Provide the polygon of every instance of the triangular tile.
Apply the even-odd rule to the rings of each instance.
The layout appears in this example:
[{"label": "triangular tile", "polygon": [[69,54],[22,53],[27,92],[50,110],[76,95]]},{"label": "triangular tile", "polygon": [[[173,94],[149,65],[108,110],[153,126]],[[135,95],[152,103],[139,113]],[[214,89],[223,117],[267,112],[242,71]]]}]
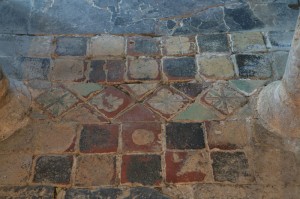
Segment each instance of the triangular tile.
[{"label": "triangular tile", "polygon": [[214,110],[208,108],[196,102],[192,104],[187,108],[187,109],[179,114],[174,118],[171,120],[175,121],[179,121],[196,122],[207,121],[214,120],[218,120],[223,119],[215,113]]},{"label": "triangular tile", "polygon": [[65,120],[78,122],[82,124],[92,124],[105,123],[109,121],[106,119],[98,113],[91,107],[86,104],[82,104],[78,106],[65,114],[62,119]]},{"label": "triangular tile", "polygon": [[260,87],[264,86],[264,84],[268,81],[264,80],[231,80],[230,82],[229,80],[229,85],[236,90],[241,92],[248,96],[252,94]]},{"label": "triangular tile", "polygon": [[136,105],[121,115],[115,119],[115,121],[120,122],[145,122],[160,121],[160,117],[141,104],[138,104]]},{"label": "triangular tile", "polygon": [[144,84],[128,84],[122,85],[122,87],[132,94],[139,100],[140,100],[156,88],[158,84],[156,83],[148,83]]},{"label": "triangular tile", "polygon": [[74,92],[78,95],[85,97],[87,97],[92,93],[96,91],[101,91],[103,88],[103,86],[99,84],[95,83],[73,83],[65,86],[70,89],[70,90]]}]

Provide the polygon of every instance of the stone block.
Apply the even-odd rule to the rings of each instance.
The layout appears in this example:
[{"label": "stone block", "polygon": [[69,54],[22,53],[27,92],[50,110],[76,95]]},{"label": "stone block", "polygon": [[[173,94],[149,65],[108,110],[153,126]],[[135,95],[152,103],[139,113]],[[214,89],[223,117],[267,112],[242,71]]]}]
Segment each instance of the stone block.
[{"label": "stone block", "polygon": [[178,36],[174,36],[172,37],[165,37],[162,39],[163,51],[163,55],[169,56],[180,55],[192,55],[197,53],[197,46],[195,42],[195,37]]},{"label": "stone block", "polygon": [[291,46],[292,41],[294,33],[295,32],[285,32],[275,31],[271,31],[267,33],[267,35],[268,41],[267,39],[268,48],[270,48],[272,50],[289,50]]},{"label": "stone block", "polygon": [[79,59],[55,59],[54,62],[54,66],[51,72],[51,80],[54,81],[82,81],[84,78],[84,61]]},{"label": "stone block", "polygon": [[110,185],[114,185],[116,182],[116,157],[111,155],[82,155],[77,158],[77,161],[75,175],[75,185],[78,186],[95,186]]},{"label": "stone block", "polygon": [[258,32],[244,32],[240,33],[233,33],[231,34],[232,46],[232,50],[234,53],[239,52],[264,52],[267,50],[264,39],[262,33]]},{"label": "stone block", "polygon": [[229,48],[229,44],[227,34],[211,34],[207,35],[199,35],[197,36],[197,40],[200,51],[200,52],[217,53],[229,53],[230,49]]},{"label": "stone block", "polygon": [[168,123],[166,126],[166,139],[167,149],[179,149],[183,150],[188,149],[201,149],[205,148],[205,144],[204,131],[202,127],[202,123]]},{"label": "stone block", "polygon": [[212,168],[213,166],[213,172],[215,181],[220,182],[226,182],[226,181],[234,183],[248,183],[253,182],[254,179],[250,171],[249,166],[248,160],[244,152],[237,152],[231,153],[223,152],[219,151],[221,152],[213,152],[211,153],[211,157],[213,161]]},{"label": "stone block", "polygon": [[84,125],[80,136],[79,146],[80,152],[85,153],[101,153],[116,152],[118,147],[119,126],[117,125],[108,125],[110,124],[97,125],[91,124],[93,125]]},{"label": "stone block", "polygon": [[249,144],[250,144],[250,132],[248,129],[250,125],[250,124],[243,120],[231,120],[233,121],[228,121],[214,122],[216,121],[207,122],[205,126],[206,126],[208,144],[211,149],[216,148],[223,150],[226,150],[241,149],[245,147]]},{"label": "stone block", "polygon": [[27,184],[29,180],[29,178],[32,162],[32,156],[28,154],[1,154],[0,157],[0,185],[14,185]]},{"label": "stone block", "polygon": [[160,40],[156,38],[144,37],[129,37],[127,40],[127,55],[134,56],[157,56],[161,55],[160,42]]},{"label": "stone block", "polygon": [[183,57],[179,58],[165,58],[163,61],[163,71],[169,81],[176,80],[194,80],[197,73],[197,67],[195,63],[195,58],[193,57]]},{"label": "stone block", "polygon": [[213,79],[228,79],[233,78],[235,74],[234,70],[234,66],[229,56],[217,55],[211,55],[209,56],[199,56],[197,59],[199,70],[201,75],[205,76],[206,78]]},{"label": "stone block", "polygon": [[34,79],[43,80],[47,80],[50,69],[50,59],[46,58],[35,58],[25,57],[21,57],[17,59],[17,66],[18,73],[21,73],[19,77],[23,80],[36,80]]},{"label": "stone block", "polygon": [[86,54],[88,37],[59,37],[57,38],[56,39],[56,46],[55,53],[59,56],[85,56]]},{"label": "stone block", "polygon": [[161,183],[162,179],[162,174],[161,176],[162,171],[161,166],[161,157],[158,155],[123,155],[122,160],[121,179],[121,183],[136,183],[144,185],[158,185]]},{"label": "stone block", "polygon": [[35,166],[33,182],[38,183],[49,183],[66,185],[70,183],[71,173],[73,162],[73,157],[69,155],[53,155],[51,156],[41,156],[37,157],[36,162],[36,166]]},{"label": "stone block", "polygon": [[88,56],[91,57],[98,57],[113,56],[117,56],[121,57],[125,55],[125,38],[120,36],[102,35],[100,36],[96,36],[91,38],[89,45],[88,52]]},{"label": "stone block", "polygon": [[128,70],[127,74],[128,78],[129,81],[146,80],[158,80],[162,77],[160,77],[161,73],[160,60],[155,59],[151,58],[137,58],[139,59],[133,58],[129,58],[128,61]]}]

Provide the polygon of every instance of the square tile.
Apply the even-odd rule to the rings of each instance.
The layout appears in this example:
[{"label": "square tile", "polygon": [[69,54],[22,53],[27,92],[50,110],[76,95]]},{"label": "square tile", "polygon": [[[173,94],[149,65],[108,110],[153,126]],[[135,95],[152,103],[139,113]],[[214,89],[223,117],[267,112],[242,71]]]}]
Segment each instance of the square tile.
[{"label": "square tile", "polygon": [[196,54],[197,52],[197,47],[195,41],[195,37],[177,36],[172,36],[170,37],[165,37],[162,39],[163,49],[163,54],[166,55],[170,56],[175,55],[189,55]]},{"label": "square tile", "polygon": [[161,54],[160,49],[160,43],[159,39],[147,37],[129,37],[127,41],[127,54],[131,56],[156,56]]},{"label": "square tile", "polygon": [[89,186],[110,185],[114,185],[116,182],[116,157],[111,155],[82,155],[77,158],[75,183],[76,186]]},{"label": "square tile", "polygon": [[197,40],[199,48],[200,48],[200,52],[222,52],[229,53],[229,45],[228,38],[226,34],[211,34],[207,35],[201,35],[197,36]]},{"label": "square tile", "polygon": [[38,183],[44,183],[63,184],[69,184],[70,180],[72,167],[73,163],[73,158],[72,156],[60,155],[57,155],[53,156],[41,156],[37,158],[36,163],[34,177],[33,182]]},{"label": "square tile", "polygon": [[163,87],[157,91],[145,101],[148,105],[162,116],[167,119],[171,117],[184,107],[189,103],[189,99],[188,98],[181,95],[177,92],[167,87]]},{"label": "square tile", "polygon": [[161,183],[162,179],[161,172],[162,172],[161,165],[161,157],[158,155],[124,155],[122,158],[121,180],[122,183],[138,183],[144,185],[158,185]]},{"label": "square tile", "polygon": [[231,36],[232,44],[232,48],[233,52],[260,52],[265,51],[267,50],[264,39],[262,33],[258,32],[239,32],[235,33],[232,33]]},{"label": "square tile", "polygon": [[168,123],[166,126],[166,139],[167,149],[183,149],[181,150],[190,149],[201,149],[205,148],[205,144],[204,131],[202,125],[202,123]]},{"label": "square tile", "polygon": [[124,37],[118,36],[104,35],[100,35],[102,36],[96,36],[91,38],[91,40],[89,44],[88,56],[93,57],[113,56],[124,56],[125,50],[125,41]]},{"label": "square tile", "polygon": [[193,182],[201,182],[206,181],[211,179],[212,173],[210,166],[209,156],[207,152],[203,151],[191,151],[187,152],[166,152],[166,159],[165,157],[166,165],[166,181],[169,183],[179,183],[186,182],[184,183]]},{"label": "square tile", "polygon": [[57,44],[57,46],[55,50],[55,53],[60,56],[85,56],[86,54],[87,44],[88,38],[86,37],[58,37],[56,42]]},{"label": "square tile", "polygon": [[164,73],[168,79],[169,80],[194,80],[197,73],[197,67],[195,63],[195,58],[193,57],[181,57],[179,58],[167,58],[163,60],[163,71]]},{"label": "square tile", "polygon": [[91,82],[95,83],[100,82],[105,82],[106,80],[105,66],[106,62],[105,60],[92,60],[90,64],[90,67],[88,77],[88,81]]},{"label": "square tile", "polygon": [[109,124],[105,124],[101,125],[92,124],[90,125],[83,125],[83,128],[80,136],[79,147],[80,152],[85,153],[101,153],[116,152],[118,147],[119,127],[118,125]]},{"label": "square tile", "polygon": [[161,124],[159,123],[148,122],[146,123],[140,122],[142,123],[124,123],[122,126],[122,140],[123,152],[158,152],[162,150],[161,141]]},{"label": "square tile", "polygon": [[46,58],[39,58],[23,57],[19,57],[21,58],[17,58],[17,67],[19,67],[19,68],[17,73],[21,73],[20,78],[23,80],[48,80],[48,76],[50,71],[51,63],[50,59]]},{"label": "square tile", "polygon": [[60,58],[54,60],[54,66],[51,72],[51,80],[54,81],[73,81],[83,81],[84,79],[84,72],[85,64],[83,60],[79,59],[68,59],[70,58],[64,59]]},{"label": "square tile", "polygon": [[240,152],[229,153],[227,152],[223,152],[219,151],[221,152],[212,152],[211,155],[213,162],[212,166],[213,168],[214,179],[219,182],[226,182],[226,181],[234,183],[244,182],[249,182],[253,181],[253,178],[250,172],[249,166],[248,164],[248,160],[245,154],[246,153]]},{"label": "square tile", "polygon": [[133,100],[127,95],[121,91],[113,87],[108,87],[101,92],[90,100],[89,102],[94,106],[101,112],[109,118],[112,118],[128,107],[133,103]]},{"label": "square tile", "polygon": [[128,69],[127,76],[129,80],[159,80],[160,78],[161,71],[160,66],[160,60],[155,59],[151,58],[128,58]]}]

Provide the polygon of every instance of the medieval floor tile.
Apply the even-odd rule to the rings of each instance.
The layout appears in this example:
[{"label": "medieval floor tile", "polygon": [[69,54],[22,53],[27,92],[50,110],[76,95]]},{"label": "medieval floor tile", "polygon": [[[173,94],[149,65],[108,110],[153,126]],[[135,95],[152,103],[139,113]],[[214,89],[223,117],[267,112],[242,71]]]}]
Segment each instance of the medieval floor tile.
[{"label": "medieval floor tile", "polygon": [[132,104],[133,100],[127,95],[121,91],[113,87],[109,87],[105,89],[100,93],[91,99],[89,102],[94,106],[101,112],[108,117],[111,118],[115,117],[118,114]]},{"label": "medieval floor tile", "polygon": [[160,49],[160,43],[159,39],[146,37],[129,37],[127,41],[127,54],[131,56],[157,56],[161,54]]},{"label": "medieval floor tile", "polygon": [[143,123],[126,123],[122,125],[122,140],[123,152],[158,152],[162,150],[161,142],[161,125],[160,123],[156,123],[150,122],[145,123],[141,122]]},{"label": "medieval floor tile", "polygon": [[55,53],[60,56],[82,56],[86,55],[87,44],[88,38],[86,37],[58,37],[57,40],[57,46],[55,50]]},{"label": "medieval floor tile", "polygon": [[79,156],[77,159],[75,183],[76,186],[89,186],[110,185],[114,185],[116,182],[116,157],[111,155],[82,155],[84,156]]},{"label": "medieval floor tile", "polygon": [[120,86],[123,88],[136,98],[137,100],[141,100],[145,98],[145,96],[146,96],[154,90],[158,85],[158,83],[140,83],[135,84],[125,84]]},{"label": "medieval floor tile", "polygon": [[209,157],[208,153],[204,151],[191,151],[189,152],[184,151],[180,152],[166,152],[166,181],[170,183],[191,182],[201,182],[206,181],[207,178],[210,178],[212,172],[210,168]]},{"label": "medieval floor tile", "polygon": [[197,67],[195,63],[195,58],[193,57],[181,57],[179,58],[167,58],[163,60],[163,71],[168,79],[168,80],[172,81],[173,80],[194,80],[197,73]]},{"label": "medieval floor tile", "polygon": [[161,75],[160,62],[160,60],[151,58],[134,58],[130,57],[129,59],[128,57],[128,70],[127,74],[129,81],[140,80],[159,80]]},{"label": "medieval floor tile", "polygon": [[241,33],[232,33],[231,35],[232,45],[232,49],[234,53],[239,52],[260,52],[265,51],[267,50],[262,33],[258,32],[245,32]]},{"label": "medieval floor tile", "polygon": [[157,91],[151,96],[146,101],[147,104],[157,112],[161,115],[167,119],[168,119],[184,107],[189,103],[189,99],[183,96],[171,89],[167,87],[163,87]]},{"label": "medieval floor tile", "polygon": [[138,183],[144,185],[158,185],[160,184],[162,179],[161,172],[162,172],[161,165],[161,157],[158,155],[124,155],[122,159],[123,159],[122,163],[121,180],[122,183]]},{"label": "medieval floor tile", "polygon": [[36,159],[36,163],[34,177],[33,182],[38,183],[44,183],[63,184],[69,184],[71,175],[71,171],[73,163],[73,156],[59,155],[51,156],[41,156]]},{"label": "medieval floor tile", "polygon": [[81,133],[80,140],[79,144],[80,152],[87,153],[99,153],[116,152],[118,147],[118,143],[119,127],[118,125],[112,125],[107,124],[103,125],[84,125]]},{"label": "medieval floor tile", "polygon": [[62,82],[69,81],[73,82],[77,81],[81,81],[84,80],[84,72],[85,64],[83,60],[82,59],[66,58],[60,58],[54,60],[54,66],[51,72],[51,77],[50,77],[52,81],[64,81]]},{"label": "medieval floor tile", "polygon": [[162,39],[163,49],[163,54],[168,56],[181,55],[191,55],[196,54],[197,50],[197,47],[195,41],[195,37],[178,36],[176,36],[171,37],[165,37]]},{"label": "medieval floor tile", "polygon": [[166,137],[167,149],[201,149],[205,148],[204,131],[202,125],[202,123],[168,123],[166,126]]},{"label": "medieval floor tile", "polygon": [[199,35],[197,38],[198,45],[200,49],[200,52],[225,52],[229,53],[229,44],[228,39],[226,34],[211,34],[209,35]]},{"label": "medieval floor tile", "polygon": [[88,49],[88,56],[93,57],[114,56],[124,56],[125,52],[125,41],[124,37],[118,36],[104,35],[100,35],[102,36],[96,36],[91,38]]},{"label": "medieval floor tile", "polygon": [[181,82],[177,83],[173,83],[172,86],[173,87],[182,92],[188,96],[192,98],[194,98],[198,96],[203,90],[206,87],[203,84],[199,83],[190,83]]}]

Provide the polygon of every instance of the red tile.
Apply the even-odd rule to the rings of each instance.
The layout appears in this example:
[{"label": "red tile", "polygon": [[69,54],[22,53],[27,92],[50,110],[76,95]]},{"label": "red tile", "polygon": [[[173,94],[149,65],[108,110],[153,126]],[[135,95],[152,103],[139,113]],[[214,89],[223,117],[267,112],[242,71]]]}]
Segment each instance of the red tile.
[{"label": "red tile", "polygon": [[202,151],[191,151],[187,152],[183,151],[184,152],[167,152],[165,157],[166,165],[166,181],[170,183],[189,182],[201,182],[206,180],[207,174],[211,173],[210,171],[208,154]]},{"label": "red tile", "polygon": [[95,106],[98,110],[104,114],[109,118],[113,118],[114,117],[133,103],[133,100],[127,95],[121,91],[113,87],[109,87],[105,89],[100,93],[90,100],[90,103]]},{"label": "red tile", "polygon": [[125,152],[157,152],[162,150],[161,143],[161,124],[159,123],[152,123],[146,122],[148,123],[126,123],[122,125],[122,139],[123,143],[122,144],[124,153]]},{"label": "red tile", "polygon": [[80,150],[80,152],[87,153],[97,153],[116,152],[118,147],[119,126],[117,125],[107,124],[105,125],[84,125],[81,133],[79,146]]}]

